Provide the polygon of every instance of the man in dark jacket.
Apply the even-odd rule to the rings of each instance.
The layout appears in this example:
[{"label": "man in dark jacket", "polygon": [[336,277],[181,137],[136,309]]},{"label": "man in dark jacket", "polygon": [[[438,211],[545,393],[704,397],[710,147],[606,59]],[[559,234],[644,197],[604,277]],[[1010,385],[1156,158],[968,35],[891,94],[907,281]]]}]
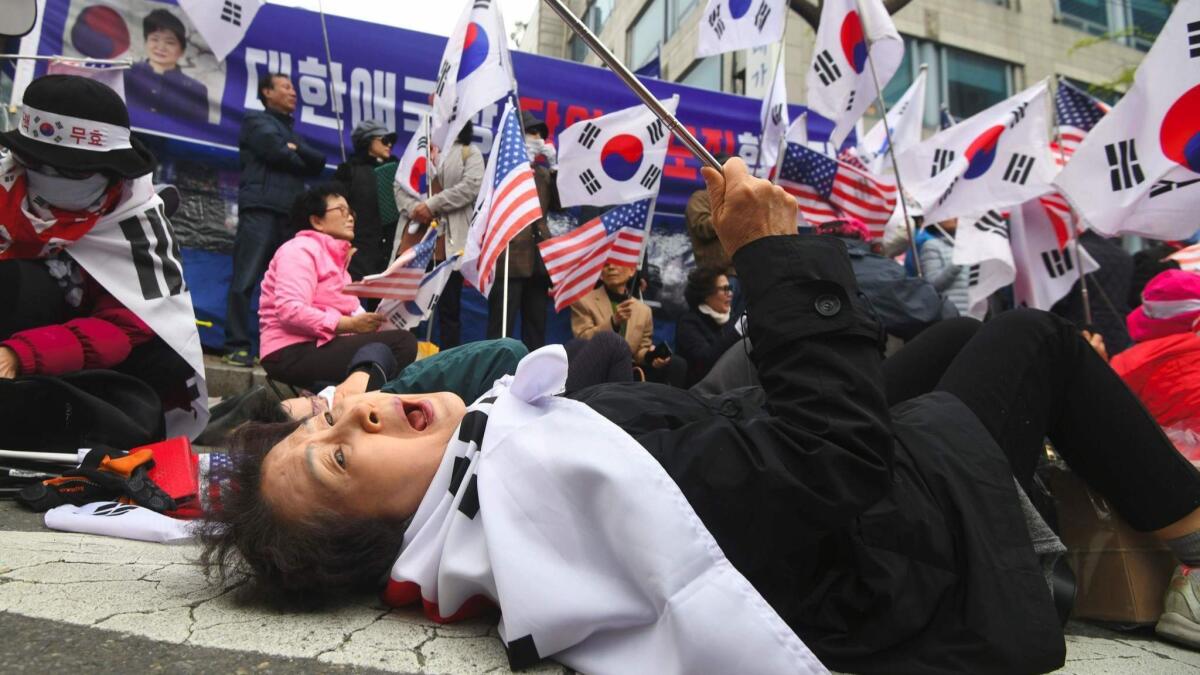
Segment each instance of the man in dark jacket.
[{"label": "man in dark jacket", "polygon": [[355,227],[353,243],[356,252],[350,263],[348,272],[355,281],[367,275],[380,273],[385,269],[391,249],[394,222],[390,232],[385,232],[379,210],[379,186],[375,169],[387,163],[396,161],[390,154],[396,139],[396,133],[391,131],[381,122],[374,120],[363,120],[352,132],[354,155],[337,167],[334,179],[347,187],[347,200],[355,213]]},{"label": "man in dark jacket", "polygon": [[296,197],[304,191],[304,177],[319,175],[324,166],[325,157],[310,146],[293,130],[296,93],[288,75],[272,73],[263,77],[258,83],[258,95],[265,108],[262,112],[252,111],[246,112],[239,138],[239,157],[241,168],[238,199],[239,221],[233,256],[233,273],[228,298],[226,325],[225,363],[247,367],[253,365],[248,324],[252,297],[274,253],[288,232],[288,215]]}]

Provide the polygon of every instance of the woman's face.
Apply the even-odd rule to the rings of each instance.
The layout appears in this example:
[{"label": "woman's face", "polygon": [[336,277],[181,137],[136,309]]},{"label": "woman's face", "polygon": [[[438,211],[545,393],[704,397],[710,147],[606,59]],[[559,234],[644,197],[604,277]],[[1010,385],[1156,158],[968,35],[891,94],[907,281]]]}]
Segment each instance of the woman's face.
[{"label": "woman's face", "polygon": [[150,33],[147,37],[145,45],[147,57],[151,64],[159,70],[167,70],[175,68],[183,52],[182,46],[178,38],[172,31],[161,30]]},{"label": "woman's face", "polygon": [[336,239],[353,242],[354,236],[355,216],[344,197],[337,195],[326,196],[326,211],[322,218],[314,218],[311,222],[314,229]]},{"label": "woman's face", "polygon": [[611,264],[606,264],[602,270],[601,277],[602,282],[608,290],[614,293],[620,293],[626,290],[626,286],[636,270],[627,266]]},{"label": "woman's face", "polygon": [[382,160],[386,160],[391,156],[392,144],[382,137],[373,137],[368,147],[368,153],[371,157]]},{"label": "woman's face", "polygon": [[705,298],[705,303],[716,312],[721,313],[726,313],[730,311],[732,303],[733,291],[728,279],[725,275],[721,275],[716,278],[713,291]]},{"label": "woman's face", "polygon": [[351,517],[407,518],[415,512],[441,462],[448,443],[467,409],[461,399],[452,393],[401,395],[372,392],[347,397],[330,411],[313,416],[269,451],[263,462],[261,482],[262,498],[286,519],[301,519],[320,509]]}]

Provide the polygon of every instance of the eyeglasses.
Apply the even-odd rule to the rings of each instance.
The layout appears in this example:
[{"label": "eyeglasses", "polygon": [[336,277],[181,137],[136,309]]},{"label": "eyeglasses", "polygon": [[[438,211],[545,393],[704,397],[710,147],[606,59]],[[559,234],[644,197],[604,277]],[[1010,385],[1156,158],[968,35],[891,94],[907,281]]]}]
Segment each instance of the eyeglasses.
[{"label": "eyeglasses", "polygon": [[332,212],[342,212],[343,216],[349,218],[355,218],[355,212],[347,206],[343,205],[336,206],[326,209],[325,213],[326,215]]},{"label": "eyeglasses", "polygon": [[732,285],[722,285],[724,286],[719,286],[715,288],[715,292],[732,293],[733,289]]},{"label": "eyeglasses", "polygon": [[394,145],[394,140],[390,140],[384,137],[377,137],[382,144],[390,147]]}]

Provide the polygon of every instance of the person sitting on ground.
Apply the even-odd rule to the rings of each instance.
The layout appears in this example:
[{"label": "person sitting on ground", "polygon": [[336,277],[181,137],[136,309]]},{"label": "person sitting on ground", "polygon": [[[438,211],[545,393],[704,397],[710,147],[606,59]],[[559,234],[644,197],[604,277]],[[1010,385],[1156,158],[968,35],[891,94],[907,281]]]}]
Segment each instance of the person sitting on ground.
[{"label": "person sitting on ground", "polygon": [[355,214],[348,204],[343,189],[334,183],[310,189],[297,199],[293,208],[292,221],[299,233],[278,249],[263,280],[259,312],[263,367],[272,378],[296,386],[313,390],[341,381],[354,354],[364,344],[376,342],[387,344],[399,364],[406,365],[416,358],[416,338],[411,332],[400,330],[379,330],[385,320],[381,314],[364,311],[358,298],[342,293],[350,278],[347,268],[352,251],[351,242],[354,238]]},{"label": "person sitting on ground", "polygon": [[675,340],[677,354],[685,359],[688,363],[686,386],[690,387],[704,378],[720,356],[733,345],[743,339],[736,327],[738,317],[731,317],[733,289],[727,277],[721,269],[698,267],[689,274],[684,294],[690,310],[681,316],[677,323]]},{"label": "person sitting on ground", "polygon": [[[76,76],[52,75],[37,79],[27,87],[19,125],[0,135],[0,145],[10,150],[0,158],[0,377],[5,384],[1,407],[15,424],[3,424],[0,447],[27,447],[76,424],[83,411],[77,408],[74,421],[68,403],[52,412],[49,400],[39,401],[34,391],[64,377],[84,388],[76,374],[116,371],[145,384],[161,413],[141,435],[123,436],[126,447],[162,440],[165,434],[197,436],[208,418],[202,359],[191,298],[183,273],[177,239],[150,178],[157,161],[130,131],[126,105],[112,89],[94,80]],[[77,145],[67,129],[102,130]],[[82,436],[73,444],[65,436],[59,440],[73,448],[82,447]],[[111,378],[86,376],[91,385]],[[62,135],[53,135],[45,129],[64,128]],[[23,435],[21,444],[2,440]],[[44,408],[30,415],[29,405]],[[64,419],[46,419],[61,412]]]},{"label": "person sitting on ground", "polygon": [[630,287],[637,271],[633,267],[608,263],[603,267],[597,287],[570,306],[572,334],[578,339],[589,339],[601,332],[610,331],[624,337],[633,356],[633,365],[641,368],[646,380],[682,387],[686,379],[686,365],[683,359],[670,356],[655,356],[653,338],[654,329],[652,312],[649,306],[634,296]]},{"label": "person sitting on ground", "polygon": [[[1016,309],[984,325],[962,319],[937,324],[892,359],[918,347],[904,401],[888,406],[880,355],[880,331],[861,300],[845,248],[836,238],[795,234],[796,202],[780,188],[755,178],[736,157],[719,172],[704,168],[719,237],[741,271],[748,298],[748,329],[761,386],[707,399],[687,391],[641,383],[605,384],[557,398],[566,375],[560,346],[534,352],[470,407],[454,394],[362,394],[304,422],[246,426],[233,441],[238,486],[204,527],[206,565],[245,572],[255,585],[309,600],[387,584],[383,598],[391,604],[418,601],[438,620],[454,620],[494,603],[500,606],[500,633],[514,668],[551,656],[579,671],[613,672],[651,662],[668,671],[736,671],[753,662],[757,672],[949,672],[1038,672],[1061,667],[1066,652],[1061,625],[1026,526],[1016,484],[1029,486],[1047,435],[1065,460],[1135,528],[1159,536],[1186,565],[1200,565],[1200,474],[1172,448],[1140,404],[1069,323],[1044,311]],[[1187,642],[1200,626],[1185,599],[1200,590],[1200,574],[1174,578],[1159,633]],[[948,346],[942,327],[960,331],[964,322],[977,328],[969,338]]]},{"label": "person sitting on ground", "polygon": [[846,244],[859,288],[867,296],[872,308],[888,334],[905,341],[911,340],[922,331],[938,321],[959,316],[959,311],[952,302],[941,297],[936,289],[923,278],[908,276],[903,266],[890,259],[874,253],[867,241],[869,231],[865,224],[856,219],[832,221],[816,226],[816,233],[839,237]]}]

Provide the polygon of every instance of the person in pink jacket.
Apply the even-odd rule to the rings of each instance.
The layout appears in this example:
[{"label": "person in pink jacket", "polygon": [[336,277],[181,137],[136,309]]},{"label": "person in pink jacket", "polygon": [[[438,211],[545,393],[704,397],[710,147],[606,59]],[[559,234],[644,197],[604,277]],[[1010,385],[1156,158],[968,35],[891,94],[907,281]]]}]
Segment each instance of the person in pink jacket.
[{"label": "person in pink jacket", "polygon": [[400,330],[379,330],[385,321],[383,315],[364,311],[358,298],[342,293],[351,278],[346,269],[353,251],[354,215],[341,188],[334,184],[312,188],[296,200],[292,214],[293,225],[300,231],[276,252],[263,279],[259,311],[261,364],[273,379],[312,390],[342,381],[353,356],[362,345],[375,342],[386,344],[402,367],[413,361],[416,355],[416,338],[411,332]]}]

